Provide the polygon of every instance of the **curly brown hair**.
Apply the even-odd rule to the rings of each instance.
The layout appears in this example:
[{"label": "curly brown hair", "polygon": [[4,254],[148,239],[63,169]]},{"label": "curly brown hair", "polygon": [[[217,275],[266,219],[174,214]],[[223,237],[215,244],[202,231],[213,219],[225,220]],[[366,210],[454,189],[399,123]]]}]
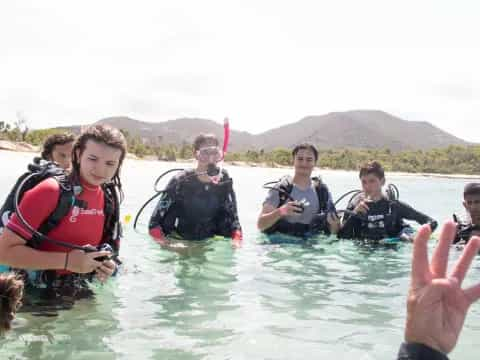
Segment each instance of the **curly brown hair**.
[{"label": "curly brown hair", "polygon": [[0,276],[0,335],[11,329],[11,324],[15,316],[17,309],[21,306],[23,295],[24,283],[15,273],[1,273]]},{"label": "curly brown hair", "polygon": [[85,149],[88,139],[98,143],[102,143],[110,147],[112,147],[121,151],[118,168],[112,179],[112,182],[118,189],[123,199],[122,185],[120,179],[120,172],[123,161],[127,153],[127,143],[125,137],[118,129],[105,125],[97,124],[88,127],[79,135],[74,144],[72,151],[72,165],[73,169],[71,175],[75,182],[80,180],[80,157]]},{"label": "curly brown hair", "polygon": [[41,157],[45,160],[52,160],[51,157],[55,146],[60,145],[64,145],[75,141],[75,135],[68,133],[57,133],[47,137],[43,144],[43,149],[41,153]]}]

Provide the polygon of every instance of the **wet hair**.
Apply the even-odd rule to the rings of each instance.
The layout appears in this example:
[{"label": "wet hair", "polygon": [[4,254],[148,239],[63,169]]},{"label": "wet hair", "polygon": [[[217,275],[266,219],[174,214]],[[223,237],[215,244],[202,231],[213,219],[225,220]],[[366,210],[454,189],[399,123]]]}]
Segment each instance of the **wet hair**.
[{"label": "wet hair", "polygon": [[15,316],[17,309],[21,306],[22,302],[24,283],[18,276],[12,273],[1,273],[0,276],[0,335],[11,329],[11,324]]},{"label": "wet hair", "polygon": [[216,145],[214,146],[219,146],[219,141],[216,135],[209,133],[211,134],[200,134],[196,136],[193,143],[193,147],[194,151],[195,151],[199,150],[201,146],[207,143],[213,143]]},{"label": "wet hair", "polygon": [[359,178],[362,178],[363,176],[371,174],[376,176],[377,177],[381,180],[385,178],[384,170],[381,164],[377,161],[370,161],[361,166],[359,174]]},{"label": "wet hair", "polygon": [[68,133],[59,133],[48,136],[45,140],[43,144],[43,148],[41,153],[41,157],[45,160],[51,160],[52,153],[56,145],[64,145],[75,141],[75,135]]},{"label": "wet hair", "polygon": [[318,159],[318,151],[314,145],[310,143],[302,143],[295,146],[292,151],[292,157],[295,157],[300,150],[309,150],[313,152],[315,160],[316,162]]},{"label": "wet hair", "polygon": [[121,151],[118,167],[112,179],[112,183],[116,186],[122,195],[122,187],[120,179],[120,171],[122,164],[127,152],[127,144],[124,135],[117,129],[106,125],[97,124],[88,127],[79,135],[74,144],[72,151],[72,177],[75,182],[79,182],[80,174],[80,165],[79,156],[76,155],[78,150],[80,157],[86,147],[86,144],[89,140],[112,147]]},{"label": "wet hair", "polygon": [[473,195],[479,195],[480,193],[480,183],[469,183],[465,185],[464,190],[464,199],[466,196]]}]

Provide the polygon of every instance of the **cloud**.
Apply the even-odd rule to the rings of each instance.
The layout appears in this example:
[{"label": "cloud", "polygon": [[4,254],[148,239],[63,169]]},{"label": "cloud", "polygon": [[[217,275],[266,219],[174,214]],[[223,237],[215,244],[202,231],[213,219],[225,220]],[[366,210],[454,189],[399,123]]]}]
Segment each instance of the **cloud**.
[{"label": "cloud", "polygon": [[13,121],[17,110],[21,110],[38,127],[75,123],[88,123],[106,116],[124,114],[141,120],[161,121],[183,116],[211,118],[217,121],[229,115],[236,128],[256,133],[297,120],[304,116],[351,109],[381,109],[414,120],[428,121],[469,140],[480,141],[480,132],[464,129],[476,129],[480,110],[478,91],[480,84],[480,54],[476,37],[480,30],[476,16],[479,5],[475,2],[462,2],[462,7],[447,1],[403,1],[399,3],[372,0],[323,2],[299,0],[295,4],[285,1],[178,1],[169,3],[154,1],[84,1],[79,3],[31,0],[3,4],[0,18],[0,119]]}]

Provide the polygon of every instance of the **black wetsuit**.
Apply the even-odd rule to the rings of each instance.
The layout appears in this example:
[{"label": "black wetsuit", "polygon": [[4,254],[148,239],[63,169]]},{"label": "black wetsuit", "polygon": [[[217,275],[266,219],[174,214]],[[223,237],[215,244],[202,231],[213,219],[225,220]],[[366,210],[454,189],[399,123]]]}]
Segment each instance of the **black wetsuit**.
[{"label": "black wetsuit", "polygon": [[170,181],[164,193],[161,197],[151,217],[149,227],[150,229],[160,226],[165,236],[174,233],[182,238],[190,240],[199,240],[218,235],[230,237],[235,230],[241,231],[237,210],[235,194],[232,187],[232,181],[225,170],[222,171],[222,178],[218,184],[201,182],[192,170],[182,172]]},{"label": "black wetsuit", "polygon": [[444,354],[427,346],[422,344],[412,343],[402,343],[396,360],[448,360],[448,357]]},{"label": "black wetsuit", "polygon": [[471,237],[475,235],[479,235],[480,237],[480,225],[474,225],[471,223],[458,223],[457,226],[457,230],[456,235],[453,243],[457,243],[461,242],[466,243],[470,240]]},{"label": "black wetsuit", "polygon": [[349,238],[378,240],[391,237],[397,237],[407,226],[403,220],[413,220],[420,224],[430,223],[433,232],[437,225],[436,221],[406,204],[397,200],[390,200],[383,198],[377,201],[368,203],[369,211],[365,214],[360,214],[356,215],[351,213],[360,200],[355,201],[347,207],[348,212],[344,216],[342,227],[337,235],[340,238]]}]

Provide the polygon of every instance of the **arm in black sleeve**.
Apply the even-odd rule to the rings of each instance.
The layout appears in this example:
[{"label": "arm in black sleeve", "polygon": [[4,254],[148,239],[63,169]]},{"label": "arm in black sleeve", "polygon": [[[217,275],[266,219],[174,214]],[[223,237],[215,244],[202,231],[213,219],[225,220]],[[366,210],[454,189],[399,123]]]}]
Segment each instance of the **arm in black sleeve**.
[{"label": "arm in black sleeve", "polygon": [[344,213],[341,226],[339,231],[337,234],[337,238],[342,238],[351,239],[356,237],[360,232],[362,226],[360,218],[359,218],[351,213],[355,207],[354,203],[349,205],[347,208],[348,213]]},{"label": "arm in black sleeve", "polygon": [[355,217],[351,215],[345,215],[341,226],[339,231],[337,235],[338,238],[344,238],[348,239],[355,238],[355,235],[361,225],[360,220]]},{"label": "arm in black sleeve", "polygon": [[224,225],[229,228],[224,230],[228,230],[228,236],[232,236],[231,235],[235,230],[242,231],[239,219],[237,207],[236,196],[232,186],[231,190],[227,194],[224,205],[225,217],[226,224]]},{"label": "arm in black sleeve", "polygon": [[408,204],[399,201],[395,201],[397,206],[399,215],[402,219],[413,220],[422,225],[427,223],[430,225],[432,232],[435,230],[438,224],[435,220],[424,214],[416,210]]},{"label": "arm in black sleeve", "polygon": [[417,343],[402,343],[396,360],[448,360],[448,357],[444,354],[425,345]]},{"label": "arm in black sleeve", "polygon": [[177,177],[171,179],[163,193],[160,198],[151,216],[149,223],[149,229],[157,227],[161,228],[164,234],[170,233],[173,229],[173,224],[169,224],[165,223],[166,216],[167,212],[171,209],[175,201],[176,194],[176,190],[179,180]]}]

